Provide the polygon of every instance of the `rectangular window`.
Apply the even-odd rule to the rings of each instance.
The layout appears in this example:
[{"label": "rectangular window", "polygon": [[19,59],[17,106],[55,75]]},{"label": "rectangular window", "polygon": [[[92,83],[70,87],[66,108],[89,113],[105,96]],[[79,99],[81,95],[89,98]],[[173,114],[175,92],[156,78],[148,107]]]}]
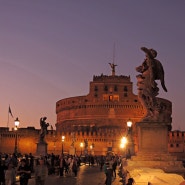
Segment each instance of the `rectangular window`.
[{"label": "rectangular window", "polygon": [[113,101],[113,95],[110,95],[109,97],[109,101]]},{"label": "rectangular window", "polygon": [[114,99],[115,101],[119,101],[119,95],[114,95]]},{"label": "rectangular window", "polygon": [[108,95],[103,95],[103,101],[108,101]]},{"label": "rectangular window", "polygon": [[103,101],[119,101],[119,95],[110,95],[104,94],[103,97]]}]

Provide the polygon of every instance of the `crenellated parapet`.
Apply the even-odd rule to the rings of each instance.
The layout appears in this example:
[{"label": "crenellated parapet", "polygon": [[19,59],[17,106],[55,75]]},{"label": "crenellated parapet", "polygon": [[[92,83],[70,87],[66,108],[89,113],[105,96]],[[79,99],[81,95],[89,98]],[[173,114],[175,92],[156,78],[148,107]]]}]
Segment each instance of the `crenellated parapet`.
[{"label": "crenellated parapet", "polygon": [[99,76],[95,76],[94,74],[93,79],[93,81],[96,82],[102,82],[106,81],[106,82],[110,81],[111,82],[115,82],[113,81],[117,82],[119,81],[120,82],[130,82],[130,76],[126,76],[122,75],[119,76],[115,75],[114,76],[112,75],[110,76],[102,74]]}]

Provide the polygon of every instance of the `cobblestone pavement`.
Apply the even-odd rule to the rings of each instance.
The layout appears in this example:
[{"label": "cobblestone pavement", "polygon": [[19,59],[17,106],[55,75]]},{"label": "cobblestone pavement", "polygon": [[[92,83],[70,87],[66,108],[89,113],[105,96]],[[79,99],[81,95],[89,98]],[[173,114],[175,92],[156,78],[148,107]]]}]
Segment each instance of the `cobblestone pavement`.
[{"label": "cobblestone pavement", "polygon": [[[80,166],[77,176],[77,177],[72,176],[68,176],[60,177],[56,175],[49,175],[46,180],[45,185],[104,185],[105,183],[105,175],[103,171],[100,171],[99,167],[98,166],[90,167],[92,166],[83,165],[85,166]],[[119,176],[117,175],[118,176],[114,179],[113,180],[112,185],[121,185],[123,184],[119,181],[121,180]],[[34,176],[33,178],[29,180],[29,184],[27,185],[35,185],[35,181]]]}]

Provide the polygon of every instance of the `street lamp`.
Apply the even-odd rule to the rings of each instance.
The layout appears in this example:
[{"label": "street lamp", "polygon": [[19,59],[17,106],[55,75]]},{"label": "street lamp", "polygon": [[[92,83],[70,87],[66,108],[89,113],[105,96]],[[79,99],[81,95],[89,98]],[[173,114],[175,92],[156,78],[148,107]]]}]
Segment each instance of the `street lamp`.
[{"label": "street lamp", "polygon": [[81,141],[80,145],[81,151],[81,156],[82,154],[83,143]]},{"label": "street lamp", "polygon": [[126,137],[125,136],[121,138],[120,148],[123,150],[125,147],[125,158],[126,156],[126,146],[127,142],[128,142]]},{"label": "street lamp", "polygon": [[62,136],[62,156],[64,152],[63,151],[63,145],[65,138],[65,136]]},{"label": "street lamp", "polygon": [[91,150],[90,154],[92,154],[92,151],[93,147],[94,146],[90,145],[90,152]]},{"label": "street lamp", "polygon": [[20,121],[19,121],[18,117],[17,117],[14,122],[15,127],[14,128],[15,132],[16,130],[15,140],[15,144],[14,153],[17,154],[18,150],[18,141],[16,140],[18,140],[17,136],[17,132]]},{"label": "street lamp", "polygon": [[[130,119],[127,121],[128,134],[127,133],[129,141],[130,142],[131,150],[131,152],[133,148],[132,147],[133,142],[132,141],[132,122]],[[132,151],[131,153],[130,151],[130,148],[128,148],[128,158],[132,157],[131,156]]]},{"label": "street lamp", "polygon": [[130,133],[132,125],[132,121],[130,119],[127,121],[128,133]]},{"label": "street lamp", "polygon": [[124,136],[123,138],[122,136],[121,143],[124,147],[125,146],[127,142],[127,138]]}]

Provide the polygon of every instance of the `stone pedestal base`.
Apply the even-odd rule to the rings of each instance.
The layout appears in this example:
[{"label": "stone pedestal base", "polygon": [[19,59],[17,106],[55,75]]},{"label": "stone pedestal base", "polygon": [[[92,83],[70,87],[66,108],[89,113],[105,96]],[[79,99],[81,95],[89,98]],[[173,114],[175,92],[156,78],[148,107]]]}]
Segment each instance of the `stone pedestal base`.
[{"label": "stone pedestal base", "polygon": [[88,149],[84,149],[84,155],[88,155]]},{"label": "stone pedestal base", "polygon": [[74,147],[71,146],[69,150],[69,154],[71,155],[75,155],[76,151]]},{"label": "stone pedestal base", "polygon": [[137,122],[138,134],[139,145],[138,148],[138,153],[130,158],[132,159],[128,161],[128,167],[132,169],[136,168],[145,167],[154,168],[158,168],[163,170],[166,172],[178,173],[180,174],[185,172],[185,170],[183,166],[181,161],[177,161],[177,157],[173,156],[168,153],[168,127],[169,125],[165,123],[149,122],[139,122],[138,124]]},{"label": "stone pedestal base", "polygon": [[40,156],[40,155],[44,156],[47,155],[47,143],[43,142],[39,142],[38,144],[37,142],[37,149],[36,154]]},{"label": "stone pedestal base", "polygon": [[139,142],[138,151],[144,153],[149,153],[153,152],[158,153],[167,153],[168,151],[168,126],[166,123],[150,122],[140,122],[138,123],[137,124],[138,132],[138,136]]}]

